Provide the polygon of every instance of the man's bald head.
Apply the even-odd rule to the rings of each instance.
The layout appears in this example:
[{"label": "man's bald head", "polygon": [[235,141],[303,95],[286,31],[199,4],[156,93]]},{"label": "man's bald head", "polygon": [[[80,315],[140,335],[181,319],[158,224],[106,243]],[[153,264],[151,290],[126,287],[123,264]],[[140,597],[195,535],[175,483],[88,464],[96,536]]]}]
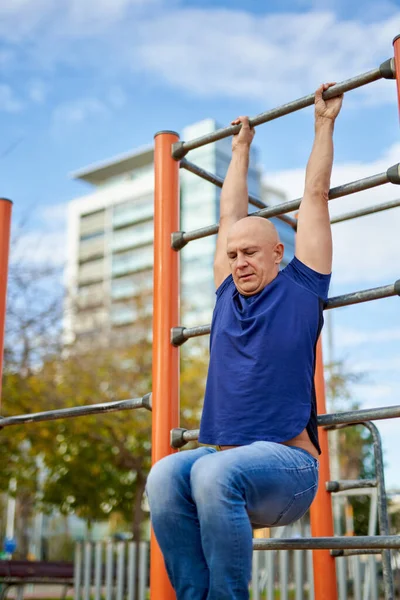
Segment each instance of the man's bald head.
[{"label": "man's bald head", "polygon": [[271,243],[279,243],[279,236],[277,231],[272,222],[264,218],[257,216],[248,216],[237,221],[231,228],[228,233],[228,245],[231,237],[235,238],[238,236],[249,235],[255,238],[260,238],[260,241],[267,241]]},{"label": "man's bald head", "polygon": [[273,223],[261,217],[255,216],[249,216],[239,220],[229,229],[227,240],[227,253],[234,281],[238,291],[245,295],[252,295],[260,291],[277,276],[283,253],[283,246],[280,241],[278,233]]}]

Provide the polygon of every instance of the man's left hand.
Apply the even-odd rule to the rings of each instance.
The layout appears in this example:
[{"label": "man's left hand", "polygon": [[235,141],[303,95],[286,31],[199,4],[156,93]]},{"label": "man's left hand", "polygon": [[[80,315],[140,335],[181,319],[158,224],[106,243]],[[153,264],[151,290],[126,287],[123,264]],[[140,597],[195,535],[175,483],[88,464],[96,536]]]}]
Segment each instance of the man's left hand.
[{"label": "man's left hand", "polygon": [[315,116],[316,120],[326,118],[334,121],[338,115],[340,111],[342,104],[343,98],[343,94],[326,100],[323,99],[323,92],[334,85],[336,83],[325,83],[318,88],[315,93]]}]

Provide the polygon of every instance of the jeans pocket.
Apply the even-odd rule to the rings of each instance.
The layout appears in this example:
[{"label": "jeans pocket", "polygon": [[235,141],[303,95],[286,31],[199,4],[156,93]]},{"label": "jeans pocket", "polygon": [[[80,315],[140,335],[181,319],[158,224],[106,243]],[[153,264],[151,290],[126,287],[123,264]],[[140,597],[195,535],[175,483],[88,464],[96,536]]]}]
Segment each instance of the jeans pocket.
[{"label": "jeans pocket", "polygon": [[308,510],[316,494],[318,485],[317,482],[305,490],[294,495],[292,499],[281,513],[276,522],[271,525],[273,527],[289,525],[302,517]]}]

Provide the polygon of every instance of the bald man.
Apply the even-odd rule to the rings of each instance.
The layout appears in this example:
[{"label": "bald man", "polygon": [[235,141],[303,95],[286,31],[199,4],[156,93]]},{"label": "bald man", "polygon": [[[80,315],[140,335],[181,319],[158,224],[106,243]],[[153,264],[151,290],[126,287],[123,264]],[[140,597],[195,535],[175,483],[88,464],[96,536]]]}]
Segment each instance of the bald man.
[{"label": "bald man", "polygon": [[284,247],[273,224],[259,217],[247,216],[248,204],[247,180],[250,148],[255,133],[245,116],[232,122],[242,126],[232,143],[232,158],[221,194],[220,223],[214,266],[216,301],[211,328],[210,359],[199,441],[207,446],[166,457],[154,466],[148,478],[147,489],[154,531],[164,556],[166,567],[178,600],[248,600],[251,571],[253,528],[287,525],[298,519],[308,510],[317,490],[319,445],[314,384],[315,348],[323,323],[323,304],[327,297],[332,263],[332,245],[328,205],[328,196],[333,159],[333,128],[342,103],[342,96],[324,102],[322,94],[331,84],[324,84],[315,93],[315,139],[306,170],[305,189],[299,212],[295,256],[286,268],[280,270]]}]

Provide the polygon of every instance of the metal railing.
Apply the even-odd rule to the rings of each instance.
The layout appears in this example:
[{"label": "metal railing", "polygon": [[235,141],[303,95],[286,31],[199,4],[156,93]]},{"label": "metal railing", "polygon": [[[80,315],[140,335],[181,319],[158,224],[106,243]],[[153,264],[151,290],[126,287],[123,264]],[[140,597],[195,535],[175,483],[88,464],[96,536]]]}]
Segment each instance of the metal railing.
[{"label": "metal railing", "polygon": [[[148,542],[137,543],[133,542],[99,542],[77,542],[75,547],[74,570],[74,600],[146,600],[148,585]],[[136,580],[138,584],[136,589]]]}]

